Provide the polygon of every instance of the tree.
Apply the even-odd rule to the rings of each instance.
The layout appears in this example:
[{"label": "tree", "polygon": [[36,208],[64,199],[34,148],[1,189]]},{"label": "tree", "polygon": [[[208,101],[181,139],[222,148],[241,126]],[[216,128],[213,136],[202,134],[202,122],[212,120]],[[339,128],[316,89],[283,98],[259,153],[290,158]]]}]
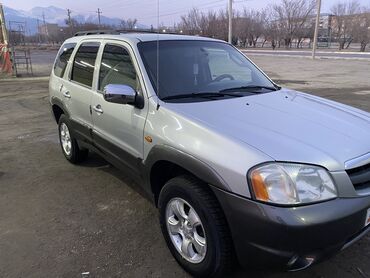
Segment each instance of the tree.
[{"label": "tree", "polygon": [[362,8],[362,13],[355,17],[355,22],[353,26],[353,39],[357,42],[359,42],[361,46],[360,51],[363,52],[365,51],[366,47],[370,42],[370,8]]},{"label": "tree", "polygon": [[104,24],[99,26],[98,24],[89,22],[81,23],[76,20],[77,19],[71,18],[71,22],[70,23],[68,17],[65,21],[65,23],[69,26],[61,28],[57,35],[53,37],[50,34],[47,40],[52,40],[57,42],[61,42],[72,35],[76,33],[81,31],[98,30],[99,28],[103,30],[110,30],[114,29],[114,26]]},{"label": "tree", "polygon": [[236,15],[236,16],[234,19],[234,35],[237,36],[238,39],[241,46],[246,47],[248,44],[248,23],[249,19],[243,16],[243,14],[240,14],[239,11]]},{"label": "tree", "polygon": [[271,45],[272,48],[275,49],[280,41],[281,39],[281,35],[278,22],[274,17],[274,12],[271,6],[270,6],[265,10],[266,18],[265,27],[264,29],[263,36],[266,41],[270,41]]},{"label": "tree", "polygon": [[196,35],[200,33],[201,29],[200,28],[200,21],[201,13],[198,9],[194,8],[188,12],[188,14],[181,16],[181,20],[179,26],[179,28],[183,30],[186,34],[192,35]]},{"label": "tree", "polygon": [[265,10],[261,11],[248,10],[244,8],[243,12],[241,14],[237,13],[236,14],[234,21],[235,24],[234,33],[237,37],[243,46],[247,46],[247,45],[255,47],[259,38],[263,35],[266,23],[266,14]]},{"label": "tree", "polygon": [[130,18],[126,20],[121,20],[121,27],[126,30],[131,30],[135,29],[135,27],[138,21],[136,18],[132,19]]},{"label": "tree", "polygon": [[[283,39],[286,47],[290,47],[294,39],[298,48],[304,38],[313,38],[313,32],[312,17],[313,12],[315,5],[315,0],[281,0],[280,4],[272,5],[261,11],[245,9],[241,12],[237,12],[233,11],[233,44],[238,44],[247,47],[247,46],[256,47],[259,40],[262,40],[262,46],[269,40],[273,48],[280,47],[280,43]],[[181,17],[181,22],[174,28],[186,34],[207,36],[224,40],[228,40],[228,13],[227,9],[221,9],[218,13],[214,12],[202,13],[198,9],[194,8]]]},{"label": "tree", "polygon": [[198,35],[227,40],[228,30],[228,15],[227,10],[221,10],[217,13],[211,11],[207,13],[201,13],[198,9],[194,8],[185,15],[181,16],[180,23],[176,27],[177,30],[190,35]]},{"label": "tree", "polygon": [[71,19],[67,18],[65,19],[65,23],[68,27],[64,29],[66,29],[66,33],[70,33],[68,34],[73,35],[75,31],[75,27],[78,27],[80,25],[76,19],[72,18]]},{"label": "tree", "polygon": [[308,18],[312,15],[315,7],[315,0],[282,0],[280,4],[276,4],[272,5],[272,12],[273,20],[275,20],[280,33],[285,44],[286,48],[291,47],[294,38],[296,38],[298,32],[300,32],[302,28],[304,28]]},{"label": "tree", "polygon": [[[227,9],[223,9],[219,11],[218,15],[218,19],[216,24],[216,29],[218,33],[218,34],[217,38],[226,41],[228,41],[228,28],[229,22],[228,18],[229,18]],[[236,40],[235,34],[232,39],[232,43],[235,44],[237,39]],[[233,21],[233,26],[235,25]]]},{"label": "tree", "polygon": [[347,42],[347,49],[353,40],[353,34],[356,27],[356,19],[355,21],[356,14],[360,14],[360,6],[357,0],[353,0],[349,2],[339,2],[332,6],[331,11],[334,16],[333,21],[333,31],[334,35],[338,41],[339,45],[339,50],[345,49],[345,45]]},{"label": "tree", "polygon": [[312,22],[308,22],[302,27],[297,30],[296,35],[296,47],[299,48],[303,46],[301,45],[304,40],[304,39],[309,38],[310,40],[310,44],[313,39],[314,35],[315,24],[313,20]]},{"label": "tree", "polygon": [[266,13],[263,9],[263,11],[259,11],[249,10],[244,9],[243,16],[249,19],[247,22],[248,38],[248,42],[249,46],[257,47],[256,46],[256,44],[259,38],[263,35],[265,27],[266,19]]},{"label": "tree", "polygon": [[214,38],[218,37],[219,33],[217,13],[211,11],[206,14],[202,13],[200,16],[198,24],[199,25],[200,33],[201,35],[210,37]]}]

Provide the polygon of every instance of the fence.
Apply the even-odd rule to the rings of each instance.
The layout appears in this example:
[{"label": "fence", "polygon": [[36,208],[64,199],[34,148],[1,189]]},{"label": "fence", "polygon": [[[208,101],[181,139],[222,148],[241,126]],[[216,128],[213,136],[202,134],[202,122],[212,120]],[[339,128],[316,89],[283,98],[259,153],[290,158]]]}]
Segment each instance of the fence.
[{"label": "fence", "polygon": [[10,51],[6,44],[0,44],[0,74],[4,74],[11,75],[12,73],[12,64]]}]

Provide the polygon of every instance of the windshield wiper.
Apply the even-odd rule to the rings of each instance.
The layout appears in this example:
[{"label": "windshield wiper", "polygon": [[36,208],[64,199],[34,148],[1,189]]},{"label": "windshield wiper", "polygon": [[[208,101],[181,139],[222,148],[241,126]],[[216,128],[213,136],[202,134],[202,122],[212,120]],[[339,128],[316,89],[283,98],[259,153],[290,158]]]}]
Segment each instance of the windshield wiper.
[{"label": "windshield wiper", "polygon": [[251,85],[247,86],[242,86],[229,88],[221,90],[220,92],[236,91],[241,90],[248,90],[263,89],[267,89],[273,91],[279,90],[281,88],[279,87],[264,86],[256,85]]},{"label": "windshield wiper", "polygon": [[228,96],[237,97],[241,97],[244,95],[235,94],[231,93],[213,92],[198,92],[200,93],[181,94],[176,95],[168,96],[161,98],[161,100],[170,100],[188,98],[208,98],[221,97]]}]

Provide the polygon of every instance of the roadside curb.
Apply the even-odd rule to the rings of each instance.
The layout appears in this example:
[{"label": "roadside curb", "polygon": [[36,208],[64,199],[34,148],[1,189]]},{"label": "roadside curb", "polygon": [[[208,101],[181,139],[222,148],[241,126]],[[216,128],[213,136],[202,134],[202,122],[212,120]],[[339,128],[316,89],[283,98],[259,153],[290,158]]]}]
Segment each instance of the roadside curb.
[{"label": "roadside curb", "polygon": [[[242,53],[248,56],[267,56],[293,58],[304,58],[313,60],[311,56],[298,55],[278,54],[257,53],[249,52],[251,53],[245,52]],[[370,62],[370,56],[369,58],[351,57],[342,57],[324,56],[316,56],[316,59],[325,60],[329,59],[336,60],[352,60],[365,61]]]},{"label": "roadside curb", "polygon": [[0,79],[0,83],[3,82],[11,82],[28,81],[45,81],[49,80],[49,76],[45,76],[41,77],[22,77],[18,78],[14,77],[12,78],[8,78]]},{"label": "roadside curb", "polygon": [[[306,53],[311,54],[312,52],[313,51],[303,50],[271,50],[251,49],[239,49],[240,51],[245,52],[271,52],[276,51],[276,52],[295,53]],[[352,51],[350,52],[332,51],[316,51],[317,54],[342,54],[347,55],[345,54],[352,55],[359,55],[370,56],[370,52],[359,52],[361,51],[356,52]]]}]

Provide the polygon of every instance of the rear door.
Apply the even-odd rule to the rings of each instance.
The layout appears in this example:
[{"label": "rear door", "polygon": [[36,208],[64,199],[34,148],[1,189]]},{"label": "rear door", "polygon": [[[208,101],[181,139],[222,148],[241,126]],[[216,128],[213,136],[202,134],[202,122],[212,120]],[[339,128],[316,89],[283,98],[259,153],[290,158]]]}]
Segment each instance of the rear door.
[{"label": "rear door", "polygon": [[93,79],[97,55],[99,50],[100,43],[96,41],[83,41],[77,46],[78,48],[74,56],[69,75],[69,82],[65,82],[65,84],[61,90],[61,92],[65,99],[65,104],[69,112],[73,131],[76,138],[83,141],[88,142],[92,141],[91,135],[92,123],[90,107],[92,96]]},{"label": "rear door", "polygon": [[97,90],[93,93],[92,104],[93,133],[94,143],[112,158],[138,174],[138,164],[143,158],[143,142],[144,126],[147,114],[147,99],[145,95],[144,100],[145,101],[144,108],[140,109],[132,105],[111,103],[104,100],[102,92],[105,86],[111,84],[122,84],[130,86],[136,90],[139,94],[143,95],[143,81],[133,52],[129,45],[123,42],[107,41],[102,48],[101,58],[97,81]]},{"label": "rear door", "polygon": [[64,78],[67,67],[72,54],[77,44],[78,43],[64,43],[60,49],[57,55],[50,78],[49,85],[49,91],[52,98],[55,98],[63,104],[64,100],[65,102],[65,97],[61,93],[62,89],[65,84],[65,80]]}]

